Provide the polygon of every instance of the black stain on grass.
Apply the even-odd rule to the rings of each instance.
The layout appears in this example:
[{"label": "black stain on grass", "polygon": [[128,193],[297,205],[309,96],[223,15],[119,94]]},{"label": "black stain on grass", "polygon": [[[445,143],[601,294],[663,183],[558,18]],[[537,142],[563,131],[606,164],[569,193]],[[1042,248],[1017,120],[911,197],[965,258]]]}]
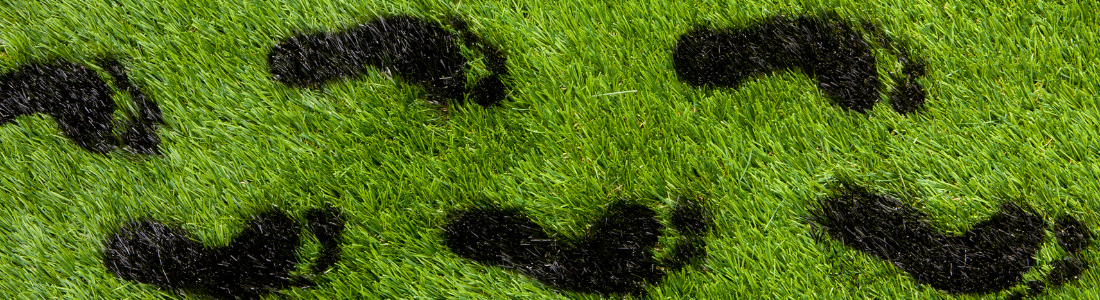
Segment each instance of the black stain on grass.
[{"label": "black stain on grass", "polygon": [[[184,230],[149,220],[130,222],[106,239],[103,257],[106,268],[121,279],[155,285],[164,289],[195,292],[222,299],[257,299],[285,288],[311,286],[312,282],[306,277],[290,275],[299,262],[298,251],[302,226],[285,213],[273,211],[256,215],[228,245],[220,247],[208,247],[197,241]],[[322,245],[321,256],[315,263],[313,270],[315,275],[327,270],[340,258],[339,240],[344,226],[337,210],[330,207],[307,212],[308,227]]]},{"label": "black stain on grass", "polygon": [[129,95],[136,111],[122,126],[124,131],[119,135],[120,143],[129,147],[133,152],[143,154],[154,154],[159,153],[159,138],[156,133],[158,124],[163,124],[162,112],[157,104],[149,99],[134,85],[130,82],[127,75],[121,65],[116,60],[100,60],[99,64],[113,79],[116,87],[124,89]]},{"label": "black stain on grass", "polygon": [[678,270],[688,261],[700,259],[707,254],[702,240],[710,221],[698,219],[707,216],[700,205],[681,206],[673,211],[672,222],[685,240],[675,246],[671,255],[663,262],[659,262],[652,254],[664,226],[657,220],[655,212],[646,206],[624,202],[617,202],[610,205],[605,213],[589,227],[585,235],[577,239],[562,239],[555,233],[549,233],[517,209],[486,206],[457,212],[443,228],[444,243],[457,255],[482,263],[512,269],[556,288],[577,292],[607,294],[643,294],[645,285],[657,282],[663,278],[668,270]]},{"label": "black stain on grass", "polygon": [[[371,66],[397,75],[404,80],[423,85],[428,91],[445,100],[463,101],[466,97],[485,107],[498,103],[506,97],[507,90],[501,79],[509,73],[505,65],[506,59],[502,51],[487,43],[467,29],[465,22],[457,19],[451,22],[459,33],[455,34],[436,24],[410,16],[385,17],[340,31],[296,35],[280,42],[272,48],[268,61],[271,74],[277,80],[288,85],[302,87],[316,86],[332,80],[361,75]],[[467,45],[480,50],[487,68],[493,73],[470,88],[466,87],[467,59],[461,55],[459,43],[464,41]]]},{"label": "black stain on grass", "polygon": [[950,293],[987,293],[1005,290],[1023,280],[1023,274],[1035,266],[1035,255],[1041,244],[1048,226],[1042,218],[1028,209],[1012,203],[1002,205],[1001,210],[986,220],[974,225],[970,230],[959,236],[948,235],[931,226],[927,216],[918,210],[896,199],[871,193],[861,187],[844,184],[831,196],[822,198],[811,218],[816,227],[847,246],[888,261],[911,275],[916,281]]},{"label": "black stain on grass", "polygon": [[890,93],[891,105],[896,112],[903,114],[909,114],[917,112],[922,108],[925,101],[925,97],[926,92],[923,86],[914,79],[906,78],[900,81],[896,86],[892,88]]},{"label": "black stain on grass", "polygon": [[[871,48],[875,43],[868,42],[857,28],[834,16],[789,18],[781,16],[763,20],[744,27],[720,29],[697,27],[679,37],[674,49],[673,63],[680,80],[695,86],[737,87],[746,80],[753,77],[779,71],[799,70],[816,79],[820,90],[829,98],[842,107],[859,112],[867,112],[879,101],[882,84],[878,74],[876,60]],[[910,76],[890,93],[894,110],[903,114],[915,112],[924,104],[924,89]],[[923,70],[923,65],[914,56],[898,52],[908,71]],[[887,39],[879,42],[897,51],[898,47]],[[864,25],[868,29],[874,31],[876,27]]]},{"label": "black stain on grass", "polygon": [[926,100],[927,92],[917,79],[924,76],[926,71],[925,63],[910,53],[906,46],[897,50],[899,53],[899,58],[903,65],[902,71],[900,75],[896,74],[893,77],[896,83],[889,93],[892,108],[897,112],[901,114],[911,114],[920,111],[923,107]]},{"label": "black stain on grass", "polygon": [[332,268],[341,256],[342,247],[340,247],[342,236],[345,226],[344,219],[340,211],[332,207],[324,207],[324,208],[312,210],[306,213],[307,224],[310,231],[317,239],[321,246],[320,257],[315,260],[311,270],[315,274],[320,274]]},{"label": "black stain on grass", "polygon": [[1011,299],[1021,299],[1040,295],[1052,287],[1058,287],[1078,279],[1090,266],[1084,256],[1084,251],[1093,243],[1094,235],[1087,227],[1078,220],[1070,216],[1064,216],[1055,222],[1054,231],[1058,244],[1066,253],[1066,257],[1052,262],[1050,272],[1040,280],[1029,281],[1027,290],[1014,293],[1007,298]]},{"label": "black stain on grass", "polygon": [[99,64],[113,79],[117,87],[126,91],[137,108],[126,121],[116,124],[112,117],[117,107],[111,96],[112,91],[96,72],[88,67],[65,61],[26,64],[11,72],[0,74],[0,125],[12,122],[18,116],[39,113],[47,114],[54,118],[61,130],[78,146],[95,153],[106,153],[121,145],[138,154],[158,154],[159,139],[156,134],[157,124],[162,123],[161,111],[155,102],[150,100],[135,86],[131,83],[120,65],[114,60],[101,60]]},{"label": "black stain on grass", "polygon": [[[845,183],[837,188],[833,195],[821,199],[811,217],[814,226],[845,245],[888,261],[908,273],[919,282],[950,293],[965,294],[981,294],[1003,291],[1022,283],[1023,275],[1037,265],[1035,257],[1044,239],[1048,225],[1042,217],[1029,209],[1014,203],[1003,204],[999,211],[986,220],[978,223],[962,235],[950,236],[932,227],[926,215],[897,199],[872,193],[861,187]],[[1057,287],[1076,280],[1089,267],[1082,252],[1093,243],[1094,234],[1077,219],[1066,216],[1055,222],[1053,230],[1058,243],[1067,254],[1064,258],[1051,262],[1049,272],[1043,279],[1026,282],[1025,290],[1011,293],[1008,298],[1019,299],[1040,294],[1050,287]]]},{"label": "black stain on grass", "polygon": [[671,227],[681,235],[681,241],[672,246],[668,256],[664,258],[663,264],[670,271],[676,271],[684,268],[707,256],[706,245],[704,239],[711,226],[712,217],[700,201],[696,201],[685,199],[674,206],[669,220]]},{"label": "black stain on grass", "polygon": [[108,269],[122,279],[151,284],[170,289],[197,290],[221,299],[237,297],[251,299],[294,285],[304,285],[288,275],[294,270],[299,259],[296,251],[300,243],[300,226],[288,216],[278,211],[256,216],[228,246],[213,248],[207,247],[196,241],[185,231],[152,221],[144,221],[127,224],[107,240],[104,255],[104,262]]},{"label": "black stain on grass", "polygon": [[1055,235],[1060,246],[1068,253],[1073,255],[1077,255],[1083,252],[1087,247],[1093,243],[1094,235],[1085,225],[1075,218],[1068,216],[1064,216],[1055,222]]},{"label": "black stain on grass", "polygon": [[910,114],[918,112],[923,109],[927,94],[923,85],[919,83],[917,79],[926,75],[927,64],[920,56],[915,55],[907,43],[891,40],[877,25],[867,21],[863,25],[864,30],[872,34],[878,45],[892,51],[897,57],[902,67],[900,73],[890,73],[895,84],[888,94],[891,106],[896,113],[903,114]]}]

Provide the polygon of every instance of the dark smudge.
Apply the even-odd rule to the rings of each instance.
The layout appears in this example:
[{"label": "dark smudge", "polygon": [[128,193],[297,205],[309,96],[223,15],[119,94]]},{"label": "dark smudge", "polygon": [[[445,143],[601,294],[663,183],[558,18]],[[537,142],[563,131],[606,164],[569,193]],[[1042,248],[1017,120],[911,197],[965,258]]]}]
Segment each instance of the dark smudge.
[{"label": "dark smudge", "polygon": [[1008,299],[1020,299],[1040,295],[1050,288],[1060,286],[1076,280],[1091,266],[1083,256],[1084,250],[1090,246],[1094,237],[1092,232],[1078,220],[1070,216],[1064,216],[1055,222],[1054,230],[1056,239],[1061,247],[1066,253],[1066,257],[1051,263],[1051,271],[1041,280],[1034,280],[1028,283],[1028,289],[1024,291],[1015,293],[1009,296]]},{"label": "dark smudge", "polygon": [[[859,112],[869,111],[880,99],[879,92],[882,84],[876,69],[876,60],[872,50],[872,43],[867,42],[856,28],[834,16],[789,18],[781,16],[766,19],[744,27],[720,29],[697,27],[679,37],[674,49],[673,63],[680,80],[695,86],[715,86],[735,88],[749,78],[778,71],[799,70],[816,79],[820,90],[838,105]],[[905,114],[917,111],[924,103],[924,90],[914,79],[901,84],[892,94],[892,103],[896,111]],[[898,56],[915,61],[906,68],[914,69],[920,67],[913,56]],[[862,26],[874,30],[873,24]],[[885,38],[881,43],[891,42]]]},{"label": "dark smudge", "polygon": [[[466,97],[482,105],[491,105],[501,102],[506,96],[507,90],[501,79],[508,73],[503,52],[482,40],[467,29],[462,20],[451,20],[460,35],[456,35],[435,24],[410,16],[385,17],[338,32],[325,32],[297,35],[284,40],[272,48],[269,58],[270,72],[275,79],[287,85],[302,87],[316,86],[332,80],[354,76],[364,73],[368,67],[374,67],[397,75],[407,81],[423,85],[428,91],[443,99],[462,101]],[[487,68],[493,73],[470,88],[466,89],[467,59],[461,55],[458,43],[463,40],[472,47],[482,51]]]},{"label": "dark smudge", "polygon": [[478,262],[512,269],[556,288],[580,292],[606,294],[643,294],[646,283],[654,283],[665,277],[664,267],[675,270],[680,268],[688,261],[702,258],[706,253],[703,241],[708,221],[693,219],[706,217],[701,206],[695,204],[674,210],[672,218],[675,225],[688,241],[676,245],[667,266],[659,262],[651,254],[664,227],[656,218],[656,213],[646,206],[623,202],[617,202],[610,205],[604,215],[589,227],[585,235],[575,240],[562,239],[555,233],[549,233],[517,209],[488,206],[457,212],[443,228],[443,235],[446,245],[458,255]]},{"label": "dark smudge", "polygon": [[295,280],[288,276],[298,262],[297,248],[300,242],[300,226],[283,213],[274,212],[256,216],[230,244],[223,247],[209,248],[194,240],[187,232],[152,221],[144,221],[127,224],[107,240],[104,255],[104,262],[108,269],[122,279],[156,285],[163,288],[193,290],[200,291],[219,298],[255,298],[295,284]]},{"label": "dark smudge", "polygon": [[910,114],[918,112],[923,108],[927,94],[923,86],[916,80],[925,75],[926,69],[924,61],[909,53],[908,47],[900,46],[896,43],[888,44],[895,49],[903,66],[900,76],[895,74],[893,78],[896,84],[891,90],[889,94],[892,108],[897,112],[901,114]]},{"label": "dark smudge", "polygon": [[914,79],[906,78],[900,80],[898,84],[892,88],[890,93],[891,105],[894,110],[901,114],[911,114],[917,112],[922,108],[925,101],[926,92],[921,84]]},{"label": "dark smudge", "polygon": [[159,153],[159,147],[160,140],[156,134],[157,124],[163,124],[162,112],[157,104],[150,100],[135,86],[131,84],[121,65],[115,60],[101,60],[99,63],[114,80],[116,86],[125,90],[129,95],[137,110],[130,120],[122,125],[124,130],[120,137],[122,145],[127,145],[134,153],[147,154],[154,154]]},{"label": "dark smudge", "polygon": [[142,154],[158,154],[159,139],[156,134],[157,124],[162,123],[161,113],[156,103],[146,98],[137,87],[131,84],[121,66],[114,60],[101,60],[100,64],[113,78],[117,87],[126,90],[138,110],[120,126],[121,133],[116,134],[113,114],[117,107],[111,96],[112,92],[108,85],[91,68],[65,61],[57,61],[46,63],[33,63],[22,66],[11,72],[0,74],[0,125],[10,123],[18,116],[43,112],[53,117],[64,133],[77,145],[91,152],[106,153],[121,145],[127,146],[131,152]]},{"label": "dark smudge", "polygon": [[314,263],[311,271],[315,274],[320,274],[333,267],[340,258],[342,250],[340,246],[343,232],[345,227],[344,219],[340,211],[330,206],[319,209],[310,210],[305,214],[308,221],[308,227],[310,231],[318,240],[321,246],[320,257]]},{"label": "dark smudge", "polygon": [[667,267],[669,271],[677,271],[707,256],[706,244],[704,239],[712,224],[710,214],[700,201],[686,199],[674,205],[669,221],[673,229],[680,233],[681,240],[672,246],[668,257],[663,260],[663,265]]},{"label": "dark smudge", "polygon": [[1061,247],[1067,252],[1075,255],[1080,253],[1090,245],[1095,237],[1093,233],[1083,224],[1075,218],[1069,216],[1065,216],[1056,221],[1055,226],[1055,235]]},{"label": "dark smudge", "polygon": [[926,215],[896,199],[871,193],[860,187],[844,184],[831,196],[822,198],[811,218],[815,225],[833,238],[848,246],[891,262],[920,282],[950,293],[988,293],[1008,289],[1023,279],[1022,275],[1035,265],[1035,256],[1043,239],[1047,224],[1040,216],[1027,209],[1011,203],[1002,205],[1001,210],[986,220],[975,225],[961,236],[950,236],[932,227]]},{"label": "dark smudge", "polygon": [[[106,239],[103,257],[105,267],[121,279],[155,285],[161,288],[200,293],[222,299],[240,298],[255,299],[288,287],[313,285],[309,279],[291,275],[299,262],[298,248],[301,242],[300,234],[302,226],[282,212],[273,211],[256,215],[232,241],[228,246],[210,248],[200,243],[184,230],[149,220],[130,222]],[[307,212],[308,226],[322,245],[321,255],[312,270],[317,274],[330,268],[340,257],[339,240],[344,225],[335,209],[329,207]]]}]

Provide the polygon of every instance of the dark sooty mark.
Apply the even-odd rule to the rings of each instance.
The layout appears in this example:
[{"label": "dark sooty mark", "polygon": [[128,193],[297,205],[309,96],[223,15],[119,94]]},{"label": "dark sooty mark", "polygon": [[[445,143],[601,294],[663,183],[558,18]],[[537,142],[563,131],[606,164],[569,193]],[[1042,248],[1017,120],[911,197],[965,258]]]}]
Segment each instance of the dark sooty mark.
[{"label": "dark sooty mark", "polygon": [[1040,216],[1015,204],[1004,204],[999,212],[974,226],[962,236],[950,236],[932,227],[926,215],[896,199],[871,193],[860,187],[845,184],[831,196],[822,198],[811,219],[830,236],[848,246],[888,261],[910,274],[919,282],[950,293],[986,293],[1004,290],[1021,281],[1022,275],[1035,265],[1035,255],[1043,239],[1047,225]]},{"label": "dark sooty mark", "polygon": [[[859,112],[870,110],[880,100],[879,91],[882,85],[876,69],[876,61],[870,45],[852,25],[835,17],[824,17],[801,17],[794,19],[783,17],[773,17],[742,28],[720,29],[698,27],[682,35],[678,40],[673,53],[674,68],[682,81],[697,86],[709,85],[735,88],[749,78],[778,71],[799,70],[816,79],[822,92],[840,106]],[[923,89],[916,81],[907,81],[896,90],[894,108],[900,113],[916,112],[924,102]],[[911,68],[918,66],[914,61]]]},{"label": "dark sooty mark", "polygon": [[[396,74],[405,80],[423,85],[428,91],[448,100],[462,101],[466,97],[484,106],[496,104],[504,99],[507,91],[501,77],[508,73],[503,52],[485,42],[469,31],[460,19],[452,22],[461,35],[456,35],[435,24],[410,16],[385,17],[341,31],[296,35],[277,44],[271,51],[269,58],[270,72],[276,80],[288,85],[301,87],[316,86],[332,80],[364,74],[369,66]],[[461,55],[458,43],[463,40],[473,48],[480,49],[487,67],[493,73],[468,89],[466,85],[467,59]]]},{"label": "dark sooty mark", "polygon": [[673,229],[680,233],[682,238],[680,242],[672,246],[668,257],[663,260],[663,264],[671,271],[677,271],[687,266],[695,261],[707,257],[706,246],[704,239],[711,226],[711,216],[700,201],[685,200],[678,203],[674,207],[669,221]]},{"label": "dark sooty mark", "polygon": [[676,249],[663,267],[651,254],[664,227],[656,218],[656,213],[646,206],[622,202],[611,204],[604,215],[588,228],[586,235],[575,240],[563,240],[555,233],[549,233],[517,209],[488,206],[457,212],[443,228],[444,241],[451,250],[460,256],[482,263],[510,268],[556,288],[580,292],[605,294],[643,294],[646,283],[655,283],[665,276],[664,266],[674,270],[683,266],[685,261],[699,259],[706,254],[703,241],[708,221],[695,219],[707,217],[699,205],[674,210],[673,222],[688,241],[674,246]]},{"label": "dark sooty mark", "polygon": [[163,123],[162,113],[157,103],[150,100],[135,86],[131,84],[121,65],[116,60],[101,60],[99,63],[114,80],[116,86],[125,90],[130,96],[132,102],[137,110],[126,123],[122,124],[124,132],[119,136],[121,144],[126,145],[134,152],[144,154],[154,154],[159,153],[159,145],[160,141],[156,133],[157,125]]},{"label": "dark sooty mark", "polygon": [[326,207],[324,208],[312,210],[306,213],[306,218],[308,221],[308,227],[310,231],[318,240],[321,246],[320,256],[314,263],[311,270],[315,274],[320,274],[333,267],[340,257],[342,250],[340,246],[345,223],[340,211],[332,207]]},{"label": "dark sooty mark", "polygon": [[1093,233],[1077,219],[1069,216],[1065,216],[1056,221],[1055,226],[1055,235],[1061,247],[1067,252],[1074,255],[1080,254],[1086,248],[1090,245],[1095,237]]},{"label": "dark sooty mark", "polygon": [[[921,60],[910,54],[908,49],[904,47],[900,49],[896,49],[903,66],[900,76],[895,74],[893,78],[896,84],[891,90],[889,94],[892,108],[897,112],[901,114],[909,114],[917,112],[922,109],[926,99],[926,92],[923,86],[916,80],[925,75],[925,63]],[[896,45],[894,42],[890,45]]]},{"label": "dark sooty mark", "polygon": [[1067,253],[1067,257],[1051,262],[1051,271],[1041,280],[1035,280],[1028,283],[1028,290],[1010,295],[1008,299],[1019,299],[1036,296],[1043,293],[1051,287],[1057,287],[1076,280],[1090,267],[1087,261],[1083,256],[1083,251],[1093,243],[1094,236],[1092,232],[1077,219],[1069,216],[1064,216],[1055,222],[1054,231],[1058,242],[1062,249]]},{"label": "dark sooty mark", "polygon": [[926,92],[921,84],[912,79],[906,78],[899,82],[896,86],[891,89],[890,96],[892,108],[897,112],[903,114],[909,114],[917,112],[922,108],[925,101],[925,96]]},{"label": "dark sooty mark", "polygon": [[155,102],[150,101],[135,85],[131,84],[121,66],[115,60],[103,60],[99,63],[115,81],[115,85],[129,94],[137,109],[127,120],[118,124],[114,124],[113,115],[117,107],[111,98],[112,90],[91,68],[65,61],[58,61],[47,63],[35,63],[24,65],[9,73],[0,74],[0,125],[12,122],[18,116],[39,113],[51,115],[65,134],[79,146],[91,152],[106,153],[121,145],[127,146],[130,151],[141,154],[158,154],[159,139],[156,134],[157,124],[162,123],[161,111]]},{"label": "dark sooty mark", "polygon": [[[275,211],[256,215],[227,246],[212,248],[199,243],[184,230],[167,226],[154,221],[136,221],[125,225],[105,241],[104,266],[118,277],[126,280],[155,285],[161,288],[192,291],[223,299],[237,298],[255,299],[288,287],[313,285],[307,278],[290,275],[300,260],[297,250],[300,244],[300,225],[284,213]],[[335,208],[324,208],[307,213],[308,226],[322,245],[321,256],[313,267],[316,275],[332,266],[340,256],[339,241],[344,225]]]},{"label": "dark sooty mark", "polygon": [[277,212],[257,215],[227,247],[209,248],[196,241],[181,229],[168,227],[157,222],[145,221],[127,224],[107,240],[104,255],[105,266],[120,278],[159,286],[163,288],[197,290],[219,298],[254,298],[296,284],[289,275],[298,262],[297,248],[300,243],[300,226],[287,215]]}]

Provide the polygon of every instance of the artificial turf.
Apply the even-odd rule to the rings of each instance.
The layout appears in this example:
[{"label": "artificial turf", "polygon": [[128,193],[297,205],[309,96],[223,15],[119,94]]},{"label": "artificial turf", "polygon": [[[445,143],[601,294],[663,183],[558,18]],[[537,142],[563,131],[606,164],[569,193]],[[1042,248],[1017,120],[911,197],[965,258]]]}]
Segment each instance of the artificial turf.
[{"label": "artificial turf", "polygon": [[[464,258],[448,249],[442,234],[452,212],[485,204],[519,208],[539,226],[573,240],[582,237],[614,203],[625,200],[651,208],[665,229],[653,251],[660,257],[674,251],[677,198],[703,198],[712,218],[704,240],[706,257],[646,287],[646,298],[749,299],[997,299],[1019,294],[1028,284],[989,294],[951,294],[922,283],[895,265],[813,232],[809,215],[840,179],[893,195],[924,214],[937,231],[956,236],[996,214],[1004,203],[1023,203],[1050,225],[1025,280],[1039,280],[1064,264],[1065,246],[1096,267],[1099,247],[1065,242],[1066,215],[1095,232],[1100,228],[1100,136],[1098,20],[1094,5],[1084,1],[702,1],[206,1],[4,1],[0,2],[0,73],[9,74],[33,62],[68,61],[112,78],[103,57],[116,58],[131,82],[162,110],[158,155],[85,151],[47,114],[21,115],[0,129],[0,299],[177,299],[177,292],[115,277],[103,263],[107,238],[134,220],[154,220],[186,232],[209,248],[228,246],[256,214],[275,209],[305,220],[300,213],[332,205],[345,222],[340,258],[332,269],[312,278],[314,286],[280,290],[286,299],[497,298],[550,299],[596,299],[604,296],[557,289],[518,272]],[[860,23],[868,21],[926,63],[923,77],[909,77],[897,51],[872,50],[884,85],[904,87],[915,79],[928,95],[919,113],[899,114],[886,104],[861,113],[834,105],[814,77],[800,72],[779,72],[751,78],[734,87],[695,86],[678,77],[672,56],[678,38],[696,28],[740,28],[778,16],[825,15]],[[432,101],[432,90],[380,69],[306,89],[285,85],[271,76],[268,56],[278,43],[301,33],[337,31],[394,15],[416,16],[458,34],[450,20],[463,19],[469,31],[507,56],[506,98],[496,106]],[[1077,279],[1030,297],[1038,299],[1100,299],[1100,274],[1088,268]],[[303,235],[297,274],[310,274],[309,265],[331,256],[312,235]],[[456,44],[470,63],[466,87],[494,73],[475,48]],[[110,82],[117,120],[139,110],[125,88]],[[882,90],[881,101],[891,103],[890,91]]]}]

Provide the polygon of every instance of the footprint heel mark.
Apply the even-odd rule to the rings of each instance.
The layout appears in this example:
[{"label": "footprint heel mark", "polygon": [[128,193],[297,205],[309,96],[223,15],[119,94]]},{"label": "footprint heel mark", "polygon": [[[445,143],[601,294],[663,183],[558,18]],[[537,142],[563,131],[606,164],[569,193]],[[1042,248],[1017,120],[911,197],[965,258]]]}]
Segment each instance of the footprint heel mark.
[{"label": "footprint heel mark", "polygon": [[107,85],[92,69],[66,61],[58,61],[49,63],[34,63],[21,66],[11,72],[0,75],[0,124],[11,123],[16,116],[38,113],[44,113],[52,116],[64,133],[79,146],[89,151],[103,153],[113,150],[115,146],[115,137],[112,132],[111,115],[117,107],[110,97],[111,91]]},{"label": "footprint heel mark", "polygon": [[[753,77],[781,71],[798,70],[816,79],[820,90],[837,105],[858,112],[868,112],[880,99],[879,92],[882,84],[877,71],[877,65],[872,46],[855,27],[837,17],[829,15],[818,17],[805,16],[792,19],[782,16],[765,19],[744,27],[736,28],[715,28],[697,27],[684,34],[678,39],[673,52],[673,63],[680,80],[695,86],[712,86],[736,88],[745,81]],[[897,103],[894,108],[901,114],[915,112],[923,103],[923,88],[914,81],[906,81],[896,89]]]},{"label": "footprint heel mark", "polygon": [[[368,67],[373,67],[395,74],[404,80],[422,85],[430,92],[443,99],[453,101],[464,101],[467,96],[481,105],[493,105],[503,100],[507,93],[500,76],[507,75],[504,53],[485,42],[465,28],[465,22],[451,22],[460,26],[458,36],[440,26],[411,16],[389,16],[340,31],[295,35],[280,42],[271,49],[268,62],[271,74],[278,81],[290,86],[303,87],[317,86],[329,81],[356,76],[365,73]],[[476,45],[484,55],[487,66],[494,73],[468,89],[466,87],[467,59],[462,56],[458,43],[462,42],[464,36],[468,45]]]},{"label": "footprint heel mark", "polygon": [[161,288],[193,291],[224,299],[236,297],[254,299],[292,285],[293,281],[289,275],[299,261],[296,251],[300,241],[300,226],[288,216],[280,212],[270,212],[255,216],[228,246],[211,248],[201,244],[180,228],[175,228],[153,221],[140,221],[127,224],[106,240],[104,254],[104,263],[111,272],[122,279],[156,285]]},{"label": "footprint heel mark", "polygon": [[[570,240],[559,238],[557,233],[549,233],[517,209],[486,206],[457,212],[443,228],[443,241],[456,255],[482,263],[509,268],[559,289],[586,293],[613,294],[643,294],[646,285],[660,281],[665,275],[662,263],[653,257],[652,252],[664,227],[656,218],[656,213],[646,206],[624,202],[616,202],[589,228],[583,237]],[[681,260],[698,259],[700,254],[705,255],[705,248],[688,242],[693,248],[688,251],[679,251],[681,257],[671,259],[679,264]],[[707,221],[687,220],[697,215],[684,214],[680,224],[703,224]],[[695,237],[705,234],[705,228],[689,226],[682,227],[685,232],[690,228],[703,230],[686,234]]]},{"label": "footprint heel mark", "polygon": [[1000,210],[988,219],[975,225],[961,236],[950,236],[932,227],[927,215],[897,199],[871,193],[862,187],[846,184],[839,187],[833,195],[820,199],[810,219],[816,227],[847,246],[888,261],[911,275],[916,281],[950,293],[963,294],[977,294],[1001,291],[1011,287],[1023,280],[1023,274],[1035,266],[1035,255],[1041,244],[1048,226],[1042,217],[1027,208],[1011,203],[1002,205]]},{"label": "footprint heel mark", "polygon": [[154,285],[165,288],[176,289],[193,288],[197,285],[194,281],[200,276],[198,264],[202,264],[209,250],[195,240],[184,230],[167,226],[154,221],[145,220],[132,222],[121,227],[118,232],[107,238],[104,244],[103,258],[106,268],[121,279]]},{"label": "footprint heel mark", "polygon": [[696,28],[680,37],[674,49],[674,66],[681,79],[690,84],[699,86],[710,85],[735,88],[748,78],[773,72],[797,69],[817,79],[819,88],[827,96],[843,107],[860,112],[871,109],[879,100],[878,89],[881,84],[876,69],[876,61],[870,46],[858,32],[843,22],[835,19],[803,17],[792,19],[784,17],[774,17],[743,28],[729,29]]},{"label": "footprint heel mark", "polygon": [[112,90],[95,71],[87,67],[66,61],[58,61],[25,64],[8,73],[0,74],[0,125],[11,123],[17,116],[39,113],[50,115],[70,140],[90,152],[105,153],[115,149],[118,145],[126,146],[129,151],[140,154],[158,154],[159,139],[156,135],[156,124],[162,123],[161,114],[155,102],[147,99],[141,91],[131,83],[116,60],[101,60],[102,67],[112,76],[118,87],[127,90],[138,109],[137,115],[123,125],[123,133],[117,134],[113,115],[117,107],[111,96]]},{"label": "footprint heel mark", "polygon": [[[107,269],[121,279],[158,286],[159,288],[198,293],[221,299],[241,298],[256,299],[289,287],[302,287],[314,285],[308,278],[291,275],[299,263],[298,249],[301,243],[301,225],[283,212],[271,211],[255,215],[239,234],[227,246],[209,247],[199,242],[183,229],[148,220],[127,223],[104,241],[103,262]],[[308,226],[322,244],[322,255],[314,266],[314,271],[329,269],[339,256],[339,239],[344,225],[337,211],[331,207],[307,212]]]},{"label": "footprint heel mark", "polygon": [[593,225],[585,236],[573,242],[556,238],[557,234],[548,234],[544,229],[518,210],[493,207],[484,207],[462,212],[444,227],[444,241],[453,252],[463,257],[486,264],[496,265],[515,270],[557,288],[574,291],[605,294],[628,293],[641,293],[645,283],[659,280],[661,274],[649,252],[656,245],[662,226],[655,218],[656,214],[646,207],[634,204],[616,203]]}]

